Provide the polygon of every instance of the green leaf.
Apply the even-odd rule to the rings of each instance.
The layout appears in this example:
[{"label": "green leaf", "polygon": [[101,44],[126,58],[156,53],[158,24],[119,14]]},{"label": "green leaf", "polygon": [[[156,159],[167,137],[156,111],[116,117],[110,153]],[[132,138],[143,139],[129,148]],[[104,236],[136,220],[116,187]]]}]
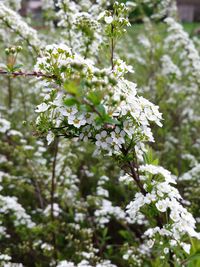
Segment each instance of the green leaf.
[{"label": "green leaf", "polygon": [[144,160],[146,164],[150,164],[158,166],[157,165],[159,164],[159,160],[156,158],[152,149],[152,148],[149,147],[147,153],[144,154]]},{"label": "green leaf", "polygon": [[102,117],[105,117],[106,113],[106,111],[103,105],[102,104],[98,104],[100,105],[96,106],[96,110],[100,113]]},{"label": "green leaf", "polygon": [[115,125],[119,125],[121,123],[116,119],[114,119],[108,116],[107,117],[105,120],[106,123]]},{"label": "green leaf", "polygon": [[87,98],[95,105],[99,105],[101,101],[102,97],[102,93],[100,92],[90,92]]},{"label": "green leaf", "polygon": [[80,96],[80,93],[79,88],[75,82],[73,81],[69,81],[71,82],[65,82],[64,84],[64,88],[68,93],[76,96]]},{"label": "green leaf", "polygon": [[78,104],[78,103],[77,99],[73,98],[69,98],[64,100],[64,104],[67,106],[72,106],[76,104]]},{"label": "green leaf", "polygon": [[23,64],[18,64],[13,67],[13,71],[19,70],[22,66],[23,68]]}]

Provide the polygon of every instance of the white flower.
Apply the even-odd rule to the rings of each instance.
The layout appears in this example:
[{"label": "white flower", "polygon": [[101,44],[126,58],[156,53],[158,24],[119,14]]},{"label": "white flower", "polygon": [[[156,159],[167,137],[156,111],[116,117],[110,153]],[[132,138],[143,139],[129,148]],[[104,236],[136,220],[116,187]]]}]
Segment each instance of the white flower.
[{"label": "white flower", "polygon": [[124,175],[119,177],[119,181],[126,184],[129,184],[133,182],[133,179],[130,175],[126,174]]},{"label": "white flower", "polygon": [[155,242],[155,241],[151,239],[147,241],[147,246],[150,248],[152,248]]},{"label": "white flower", "polygon": [[164,248],[164,254],[168,254],[169,252],[169,248]]},{"label": "white flower", "polygon": [[191,245],[189,244],[183,243],[182,241],[181,245],[184,251],[188,254],[190,254]]},{"label": "white flower", "polygon": [[46,251],[50,251],[53,250],[53,246],[47,243],[43,243],[41,246],[41,250],[42,249]]},{"label": "white flower", "polygon": [[177,241],[175,240],[170,240],[170,246],[174,247],[175,246],[177,245]]},{"label": "white flower", "polygon": [[110,146],[110,145],[112,142],[112,138],[108,136],[106,131],[105,130],[95,136],[96,140],[96,144],[97,146],[103,148],[101,149],[106,149],[108,150]]},{"label": "white flower", "polygon": [[113,140],[113,142],[120,146],[124,143],[125,143],[125,138],[124,140],[125,135],[125,131],[122,130],[121,132],[119,127],[116,127],[115,131],[111,132],[111,136]]},{"label": "white flower", "polygon": [[0,118],[0,133],[4,133],[8,130],[9,130],[11,126],[10,122],[4,119]]},{"label": "white flower", "polygon": [[175,210],[174,212],[173,209],[170,213],[170,218],[175,222],[179,221],[180,220],[180,216],[178,212]]},{"label": "white flower", "polygon": [[98,20],[102,19],[105,15],[106,12],[104,11],[100,13],[97,19]]},{"label": "white flower", "polygon": [[49,107],[46,103],[41,103],[41,104],[37,106],[35,112],[41,113],[39,112],[44,112],[49,109],[47,108]]},{"label": "white flower", "polygon": [[9,255],[5,254],[0,254],[0,261],[10,261],[12,259]]},{"label": "white flower", "polygon": [[104,19],[107,24],[111,24],[113,21],[113,17],[111,16],[105,16],[105,18]]},{"label": "white flower", "polygon": [[77,128],[79,128],[87,123],[85,118],[83,114],[82,114],[78,116],[71,114],[68,118],[68,123],[72,125]]},{"label": "white flower", "polygon": [[162,212],[166,212],[168,206],[166,201],[164,200],[160,200],[155,204],[158,210]]},{"label": "white flower", "polygon": [[73,262],[69,262],[65,260],[60,262],[59,262],[57,266],[58,267],[76,267],[74,263]]},{"label": "white flower", "polygon": [[[56,217],[58,217],[61,212],[61,210],[58,204],[57,203],[53,203],[53,215]],[[49,205],[48,204],[44,211],[45,216],[50,216],[51,212],[51,206]]]},{"label": "white flower", "polygon": [[50,145],[54,139],[55,138],[55,134],[54,133],[50,131],[51,132],[48,132],[46,139],[47,139],[48,145]]}]

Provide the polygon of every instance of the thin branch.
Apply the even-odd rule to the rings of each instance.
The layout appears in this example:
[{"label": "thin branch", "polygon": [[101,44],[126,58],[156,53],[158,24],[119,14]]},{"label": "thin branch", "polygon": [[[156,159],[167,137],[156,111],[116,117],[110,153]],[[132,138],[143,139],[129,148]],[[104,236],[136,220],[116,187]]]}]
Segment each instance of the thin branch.
[{"label": "thin branch", "polygon": [[53,75],[49,75],[41,73],[43,72],[38,72],[34,71],[30,72],[21,71],[11,72],[4,70],[0,69],[0,75],[11,75],[15,77],[21,76],[28,77],[42,77],[54,79],[56,77]]},{"label": "thin branch", "polygon": [[39,201],[40,207],[42,209],[44,209],[45,204],[44,201],[45,203],[43,196],[42,197],[42,192],[41,187],[38,181],[42,181],[43,179],[38,172],[37,168],[35,168],[34,162],[32,165],[31,162],[28,158],[26,161],[26,163],[31,172],[35,174],[36,177],[31,178],[31,181],[34,187],[36,195]]},{"label": "thin branch", "polygon": [[[58,150],[59,140],[57,137],[55,140],[54,147],[54,151],[52,169],[51,186],[51,198],[50,202],[51,210],[50,209],[52,223],[53,223],[55,218],[54,215],[54,203],[55,199],[56,183],[56,168],[57,160]],[[56,234],[54,229],[52,232],[52,239],[54,250],[54,258],[57,259],[56,241]]]},{"label": "thin branch", "polygon": [[[112,36],[111,41],[111,62],[112,70],[114,70],[114,39]],[[111,28],[112,26],[111,30],[113,36],[114,29],[114,27],[112,24]]]},{"label": "thin branch", "polygon": [[53,222],[54,218],[54,210],[53,206],[54,202],[54,198],[56,187],[56,165],[57,161],[58,147],[58,142],[59,144],[58,137],[55,141],[54,148],[54,152],[52,168],[51,186],[51,217]]},{"label": "thin branch", "polygon": [[12,91],[12,85],[10,76],[7,77],[8,87],[8,108],[11,109],[12,105],[13,96]]}]

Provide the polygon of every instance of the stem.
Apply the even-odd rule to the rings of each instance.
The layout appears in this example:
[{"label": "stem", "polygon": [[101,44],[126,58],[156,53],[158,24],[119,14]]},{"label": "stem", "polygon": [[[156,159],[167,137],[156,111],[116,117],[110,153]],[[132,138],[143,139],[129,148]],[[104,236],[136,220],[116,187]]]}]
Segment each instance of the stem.
[{"label": "stem", "polygon": [[113,71],[114,69],[114,38],[113,37],[114,27],[112,24],[111,29],[112,36],[111,39],[111,65]]},{"label": "stem", "polygon": [[170,267],[174,267],[175,265],[174,264],[173,257],[173,253],[170,249],[169,251],[169,258],[168,262]]},{"label": "stem", "polygon": [[134,165],[134,163],[129,161],[128,163],[131,173],[132,178],[133,178],[140,190],[143,195],[146,195],[147,193],[145,189],[144,189],[139,177],[139,176],[136,171]]},{"label": "stem", "polygon": [[12,105],[12,91],[11,78],[9,77],[7,77],[8,85],[8,108],[11,109]]},{"label": "stem", "polygon": [[31,181],[34,187],[36,195],[38,199],[39,203],[41,209],[44,209],[45,204],[44,201],[45,203],[43,196],[42,197],[42,192],[41,187],[38,181],[42,181],[43,179],[38,172],[37,167],[36,169],[34,163],[30,163],[32,162],[28,159],[27,158],[26,163],[31,172],[35,174],[35,177],[31,178]]},{"label": "stem", "polygon": [[[140,190],[140,191],[144,196],[148,193],[147,192],[144,188],[142,183],[140,179],[139,173],[139,169],[137,161],[137,157],[135,153],[134,152],[135,156],[135,161],[128,161],[128,166],[130,171],[130,175],[133,179],[136,184]],[[159,215],[155,217],[157,224],[161,229],[163,225],[162,219]],[[124,156],[126,157],[128,155],[129,151],[129,149],[126,149],[123,145],[121,149],[121,150]]]},{"label": "stem", "polygon": [[[147,192],[144,188],[142,183],[141,182],[139,175],[139,169],[137,160],[137,156],[135,152],[134,154],[135,158],[135,162],[133,161],[128,161],[128,166],[130,170],[130,174],[133,179],[140,190],[140,191],[144,196],[148,193]],[[174,267],[175,266],[174,264],[173,257],[173,253],[170,249],[169,255],[169,259],[168,262],[170,267]],[[159,226],[161,229],[163,226],[163,221],[162,219],[158,214],[155,218],[158,227]],[[127,150],[123,145],[121,149],[121,150],[123,154],[125,157],[127,156],[129,152],[129,147]]]},{"label": "stem", "polygon": [[27,116],[26,103],[26,99],[23,88],[22,87],[20,91],[22,98],[23,112],[24,116],[24,120],[27,121]]},{"label": "stem", "polygon": [[54,211],[53,206],[54,202],[54,198],[56,187],[56,165],[57,161],[58,147],[58,137],[55,141],[54,146],[54,150],[53,163],[52,168],[51,185],[51,218],[53,222],[54,219]]},{"label": "stem", "polygon": [[[55,219],[54,214],[54,202],[55,198],[56,184],[56,165],[57,161],[58,149],[59,140],[58,137],[55,141],[54,146],[54,151],[53,162],[52,169],[51,186],[51,198],[50,202],[51,207],[50,214],[51,212],[51,217],[52,225]],[[56,242],[56,234],[54,228],[52,231],[52,239],[54,250],[54,258],[57,259]]]},{"label": "stem", "polygon": [[37,71],[29,72],[19,71],[15,72],[11,72],[4,70],[0,69],[0,75],[11,75],[15,77],[19,76],[32,77],[32,76],[39,77],[51,78],[53,79],[56,77],[52,75],[43,74],[42,72],[35,72]]}]

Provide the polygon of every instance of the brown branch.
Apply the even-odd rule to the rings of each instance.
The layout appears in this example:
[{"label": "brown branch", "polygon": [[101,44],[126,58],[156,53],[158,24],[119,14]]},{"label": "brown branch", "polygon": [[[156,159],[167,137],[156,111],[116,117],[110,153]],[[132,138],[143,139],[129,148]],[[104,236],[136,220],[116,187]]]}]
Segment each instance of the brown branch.
[{"label": "brown branch", "polygon": [[[56,183],[56,170],[57,158],[58,152],[59,140],[60,139],[56,138],[54,144],[54,151],[52,169],[51,186],[51,197],[50,202],[51,210],[50,209],[51,216],[51,220],[53,224],[55,218],[54,215],[54,203],[55,199]],[[52,239],[54,250],[54,258],[57,259],[56,241],[56,235],[55,230],[52,230]]]},{"label": "brown branch", "polygon": [[[111,41],[111,62],[112,70],[114,70],[114,39],[112,36]],[[111,30],[113,36],[114,29],[114,27],[112,24],[111,28],[112,26]]]},{"label": "brown branch", "polygon": [[143,195],[146,195],[147,193],[142,184],[139,178],[139,176],[136,171],[134,165],[134,163],[130,161],[128,163],[131,173],[132,178],[133,178],[140,190]]},{"label": "brown branch", "polygon": [[12,105],[13,96],[12,91],[12,87],[11,80],[10,76],[7,77],[8,87],[8,108],[11,109]]},{"label": "brown branch", "polygon": [[29,77],[41,77],[54,79],[56,77],[53,75],[43,74],[42,72],[38,72],[34,71],[30,72],[21,71],[11,72],[4,70],[0,69],[0,75],[8,75],[16,77],[20,76]]},{"label": "brown branch", "polygon": [[[134,162],[129,160],[128,162],[128,166],[130,170],[130,174],[133,179],[137,185],[143,195],[146,195],[147,193],[142,184],[139,177],[138,167],[137,166],[135,170],[135,166],[136,164]],[[128,154],[129,150],[127,149],[122,145],[122,146],[121,150],[123,155],[126,157]]]},{"label": "brown branch", "polygon": [[55,141],[54,146],[54,152],[52,168],[51,186],[51,217],[53,221],[54,219],[54,212],[53,208],[54,200],[54,196],[56,188],[56,165],[57,161],[58,147],[58,137]]},{"label": "brown branch", "polygon": [[28,168],[29,168],[31,172],[35,174],[35,177],[31,178],[33,177],[30,178],[31,180],[32,185],[34,186],[36,197],[38,198],[41,210],[42,208],[43,210],[45,205],[44,201],[45,203],[43,196],[42,197],[42,192],[41,187],[38,181],[42,181],[43,179],[38,172],[37,168],[35,168],[34,163],[32,165],[31,162],[29,159],[26,159],[26,163]]},{"label": "brown branch", "polygon": [[[139,173],[139,169],[137,161],[137,157],[135,153],[135,162],[130,160],[128,161],[128,165],[130,172],[129,174],[133,179],[137,186],[140,190],[140,191],[144,196],[148,193],[144,188],[142,183],[140,179]],[[155,217],[157,224],[160,228],[163,226],[162,218],[159,215],[155,216]],[[121,149],[123,155],[126,157],[128,155],[129,151],[129,149],[126,149],[123,145]]]}]

